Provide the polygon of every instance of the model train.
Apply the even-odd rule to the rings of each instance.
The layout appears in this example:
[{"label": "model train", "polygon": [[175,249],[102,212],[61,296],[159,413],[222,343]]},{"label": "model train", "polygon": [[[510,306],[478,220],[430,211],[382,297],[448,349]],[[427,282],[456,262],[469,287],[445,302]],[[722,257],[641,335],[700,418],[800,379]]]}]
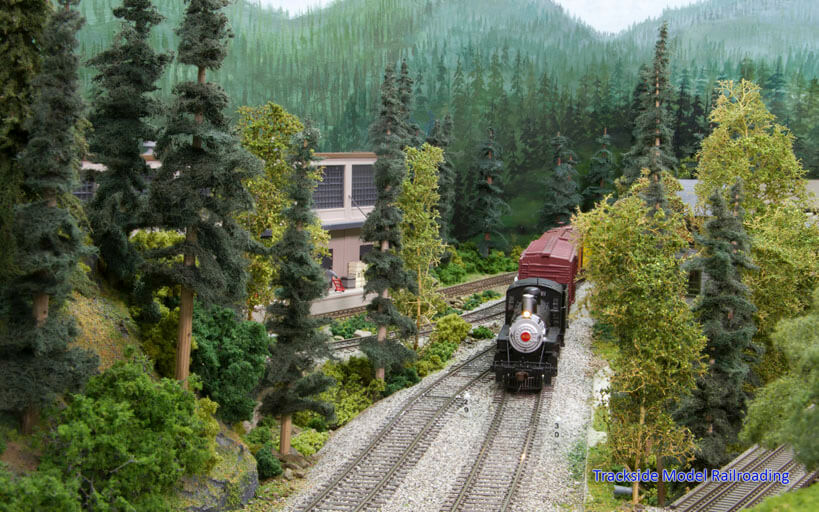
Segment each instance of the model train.
[{"label": "model train", "polygon": [[568,314],[574,299],[576,276],[582,265],[582,250],[578,250],[577,238],[571,227],[560,227],[548,231],[534,241],[521,253],[517,279],[507,290],[505,308],[505,322],[498,335],[495,355],[492,368],[496,375],[496,380],[508,389],[521,391],[538,390],[551,384],[552,377],[556,375],[558,358],[568,324]]}]

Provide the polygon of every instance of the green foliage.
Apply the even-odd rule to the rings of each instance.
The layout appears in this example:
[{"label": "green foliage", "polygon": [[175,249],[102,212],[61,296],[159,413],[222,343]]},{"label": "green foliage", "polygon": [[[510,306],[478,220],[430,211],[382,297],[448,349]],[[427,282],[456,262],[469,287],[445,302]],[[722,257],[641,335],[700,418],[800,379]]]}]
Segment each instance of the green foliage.
[{"label": "green foliage", "polygon": [[[74,52],[78,45],[76,34],[83,22],[77,11],[62,7],[52,15],[37,42],[44,56],[42,69],[32,81],[33,102],[23,127],[28,136],[25,148],[18,146],[15,156],[19,174],[9,185],[14,189],[18,177],[26,198],[15,197],[13,233],[16,247],[14,277],[0,281],[0,410],[21,411],[50,403],[58,393],[78,390],[97,365],[97,358],[87,351],[67,346],[77,333],[74,320],[61,309],[71,290],[71,278],[81,258],[91,252],[84,244],[85,236],[79,228],[76,218],[60,198],[72,192],[84,146],[83,131],[85,124],[77,74],[79,58]],[[10,21],[8,16],[21,15],[22,33],[37,34],[38,19],[44,6],[36,2],[25,11],[1,9],[0,15],[4,29]],[[18,65],[36,65],[23,47],[20,52],[22,62],[11,64],[19,72]],[[6,86],[13,104],[15,93],[28,93],[14,90],[14,83],[4,83],[2,97],[6,106]],[[39,325],[31,307],[36,297],[44,307]],[[2,126],[4,132],[22,119],[7,118],[4,111]],[[25,113],[28,106],[10,104],[12,116]],[[8,211],[4,209],[0,236],[7,234]],[[15,34],[10,41],[4,37],[2,54],[7,55],[6,46],[24,34]],[[6,144],[14,142],[3,139],[0,143],[6,155]]]},{"label": "green foliage", "polygon": [[819,510],[819,486],[812,485],[806,488],[790,491],[783,494],[766,498],[763,502],[747,510],[750,512],[793,512],[815,510]]},{"label": "green foliage", "polygon": [[[253,453],[255,453],[262,449],[265,444],[272,443],[274,438],[273,432],[270,426],[263,424],[259,424],[243,437],[243,439]],[[278,440],[276,440],[274,444],[278,444]]]},{"label": "green foliage", "polygon": [[474,192],[474,198],[469,208],[473,225],[469,227],[469,234],[480,234],[479,251],[485,257],[492,248],[505,246],[505,240],[500,231],[502,227],[501,216],[509,212],[509,206],[502,198],[503,184],[501,179],[505,164],[501,158],[501,150],[495,139],[494,129],[489,128],[487,140],[479,145],[477,171],[475,175],[475,182],[471,185]]},{"label": "green foliage", "polygon": [[569,224],[571,217],[582,198],[578,191],[579,179],[575,164],[577,156],[569,147],[569,142],[566,137],[559,134],[550,141],[554,149],[554,170],[542,181],[545,192],[540,217],[539,227],[544,230],[557,226]]},{"label": "green foliage", "polygon": [[57,470],[42,470],[34,472],[28,475],[16,478],[5,469],[0,462],[0,512],[80,512],[79,484],[76,478],[64,478]]},{"label": "green foliage", "polygon": [[652,456],[686,461],[694,447],[690,431],[675,424],[670,415],[677,401],[693,388],[699,373],[698,365],[705,338],[683,298],[686,286],[686,275],[680,267],[678,254],[689,245],[683,217],[673,210],[658,210],[651,218],[643,201],[638,195],[629,195],[610,206],[603,202],[593,211],[578,216],[574,224],[581,235],[583,246],[587,249],[586,276],[593,285],[586,299],[596,320],[608,325],[618,348],[610,364],[614,372],[610,387],[610,418],[608,430],[613,459],[632,469],[648,467]]},{"label": "green foliage", "polygon": [[471,329],[471,324],[462,319],[459,315],[451,314],[438,320],[436,324],[436,328],[432,336],[432,341],[439,342],[453,343],[457,345],[461,343],[467,336]]},{"label": "green foliage", "polygon": [[722,190],[732,184],[737,177],[742,177],[747,192],[741,206],[753,217],[760,213],[770,205],[777,205],[788,199],[795,198],[801,206],[806,198],[804,177],[805,171],[792,151],[793,137],[784,126],[777,123],[762,101],[759,87],[743,78],[740,83],[725,81],[719,82],[720,92],[716,104],[709,117],[716,126],[713,131],[702,143],[702,148],[698,155],[699,164],[697,169],[698,183],[696,187],[699,200],[701,204],[716,190]]},{"label": "green foliage", "polygon": [[478,326],[473,329],[469,334],[472,338],[479,339],[489,339],[494,337],[495,335],[492,330],[484,326]]},{"label": "green foliage", "polygon": [[705,288],[692,309],[708,340],[704,351],[709,361],[706,373],[697,379],[697,386],[690,397],[684,398],[675,416],[680,423],[687,425],[698,439],[698,461],[702,467],[721,467],[733,457],[728,447],[737,444],[737,437],[745,411],[746,391],[751,382],[750,367],[760,349],[751,341],[756,329],[753,323],[754,306],[749,301],[750,289],[742,283],[742,273],[756,269],[750,259],[750,240],[743,227],[742,184],[739,178],[731,190],[731,203],[727,205],[721,193],[715,191],[710,200],[710,209],[713,216],[705,225],[705,236],[696,236],[697,241],[703,248],[702,255],[690,261],[686,267],[704,272],[706,277]]},{"label": "green foliage", "polygon": [[312,429],[308,429],[301,432],[293,438],[292,443],[293,447],[300,453],[305,456],[309,456],[314,454],[320,450],[329,438],[329,432],[322,432]]},{"label": "green foliage", "polygon": [[453,122],[451,117],[448,113],[443,122],[436,120],[427,140],[428,144],[440,148],[443,152],[443,158],[438,164],[438,189],[440,196],[438,204],[438,211],[440,215],[440,233],[442,241],[448,244],[454,241],[451,232],[451,227],[453,219],[455,200],[455,179],[456,175],[451,158],[447,150],[452,139]]},{"label": "green foliage", "polygon": [[262,377],[269,352],[270,340],[263,326],[256,322],[240,321],[233,310],[216,306],[208,308],[200,307],[195,308],[193,323],[193,336],[197,344],[197,350],[192,353],[191,370],[200,376],[202,380],[204,393],[219,404],[217,415],[228,424],[251,419],[256,402],[254,392]]},{"label": "green foliage", "polygon": [[[326,362],[321,370],[326,375],[335,380],[335,384],[319,395],[318,399],[332,404],[335,412],[335,419],[330,423],[331,427],[336,428],[343,426],[378,399],[384,389],[384,382],[372,378],[372,365],[368,359],[353,357],[345,362]],[[307,424],[314,418],[318,416],[314,413],[303,415],[300,421],[298,414],[294,420],[299,424]]]},{"label": "green foliage", "polygon": [[94,128],[91,140],[91,150],[95,156],[95,161],[105,165],[107,171],[99,173],[95,180],[100,185],[88,207],[93,237],[107,272],[116,281],[132,282],[141,259],[128,238],[131,232],[145,223],[146,179],[151,177],[152,171],[141,157],[143,140],[156,140],[156,132],[147,120],[160,114],[160,102],[150,94],[157,89],[156,83],[171,58],[169,53],[155,53],[149,42],[151,30],[164,19],[149,0],[125,0],[121,6],[114,9],[112,14],[122,20],[121,30],[115,37],[110,47],[88,62],[99,70],[94,80],[92,112],[89,119]]},{"label": "green foliage", "polygon": [[279,460],[275,454],[273,453],[276,449],[272,442],[268,442],[254,452],[254,456],[257,462],[257,469],[260,480],[271,478],[281,475],[283,471]]},{"label": "green foliage", "polygon": [[587,445],[586,444],[585,439],[578,440],[569,452],[568,451],[567,457],[570,467],[570,473],[573,480],[578,481],[582,478],[585,469]]},{"label": "green foliage", "polygon": [[218,405],[206,399],[198,400],[177,381],[168,379],[155,380],[150,377],[147,359],[134,362],[119,362],[102,374],[89,380],[85,395],[73,395],[68,407],[60,414],[60,423],[44,457],[44,467],[59,470],[64,478],[75,478],[79,481],[84,507],[95,510],[108,508],[151,511],[164,508],[167,497],[181,476],[205,472],[215,463],[216,449],[214,438],[219,428],[212,416]]},{"label": "green foliage", "polygon": [[386,386],[383,393],[383,396],[388,396],[402,389],[413,386],[421,380],[415,367],[411,365],[402,367],[398,370],[392,369],[388,374],[386,380]]},{"label": "green foliage", "polygon": [[179,309],[170,310],[163,306],[159,306],[161,318],[158,323],[141,323],[140,327],[143,351],[154,363],[157,372],[160,376],[170,378],[174,377],[178,325],[179,319]]},{"label": "green foliage", "polygon": [[330,325],[331,333],[335,336],[342,336],[346,339],[353,337],[356,330],[365,330],[369,332],[375,332],[376,326],[371,322],[367,321],[366,314],[362,313],[342,320],[334,320]]},{"label": "green foliage", "polygon": [[316,214],[311,210],[313,181],[310,165],[319,134],[307,123],[303,132],[293,137],[289,162],[294,172],[287,192],[292,205],[284,211],[286,228],[282,237],[273,247],[273,253],[279,266],[278,277],[272,284],[279,286],[278,300],[269,306],[267,328],[278,336],[276,342],[271,349],[262,383],[261,412],[273,415],[288,415],[298,411],[311,410],[327,417],[332,416],[332,404],[315,398],[333,383],[332,379],[315,369],[315,361],[329,354],[328,337],[320,328],[326,321],[310,316],[311,302],[323,296],[327,289],[324,272],[313,258],[314,246],[306,226],[316,223]]},{"label": "green foliage", "polygon": [[750,405],[742,435],[746,441],[761,443],[770,447],[783,443],[792,445],[798,460],[812,470],[819,468],[819,448],[816,443],[815,433],[819,427],[819,413],[815,405],[819,399],[819,287],[813,292],[813,305],[806,315],[792,319],[780,321],[771,337],[775,345],[787,357],[788,369],[786,374],[761,389]]},{"label": "green foliage", "polygon": [[480,293],[474,293],[464,302],[463,307],[463,311],[469,311],[474,309],[484,303],[495,299],[501,296],[500,293],[493,290],[486,290]]},{"label": "green foliage", "polygon": [[421,350],[418,360],[413,365],[419,377],[424,377],[445,367],[447,361],[451,359],[460,344],[467,336],[471,329],[471,325],[456,314],[450,314],[438,320],[436,324],[436,329],[431,336],[429,341]]},{"label": "green foliage", "polygon": [[463,281],[467,274],[466,269],[461,265],[453,261],[451,261],[434,268],[433,271],[438,279],[442,284],[447,286],[457,284]]}]

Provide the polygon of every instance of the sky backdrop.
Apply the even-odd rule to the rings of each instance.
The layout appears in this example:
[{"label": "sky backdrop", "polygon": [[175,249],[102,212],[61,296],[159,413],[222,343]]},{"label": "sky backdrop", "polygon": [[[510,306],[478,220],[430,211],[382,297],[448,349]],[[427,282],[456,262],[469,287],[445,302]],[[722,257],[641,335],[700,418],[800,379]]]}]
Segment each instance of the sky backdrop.
[{"label": "sky backdrop", "polygon": [[[694,3],[698,0],[554,0],[572,14],[581,19],[599,31],[616,33],[626,28],[633,23],[642,21],[648,18],[655,18],[661,15],[664,8],[681,6]],[[293,15],[303,11],[308,7],[324,6],[333,0],[260,0],[263,4],[282,8],[289,11]],[[499,0],[499,5],[504,2]]]}]

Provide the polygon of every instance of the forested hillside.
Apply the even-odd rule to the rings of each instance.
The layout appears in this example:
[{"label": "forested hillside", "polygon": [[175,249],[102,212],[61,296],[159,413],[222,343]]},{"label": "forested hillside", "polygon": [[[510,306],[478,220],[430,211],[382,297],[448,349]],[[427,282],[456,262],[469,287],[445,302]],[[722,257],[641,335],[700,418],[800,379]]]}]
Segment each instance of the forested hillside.
[{"label": "forested hillside", "polygon": [[[447,113],[454,115],[454,158],[460,167],[468,166],[480,137],[491,124],[506,155],[507,170],[522,179],[535,177],[548,162],[548,141],[558,130],[570,137],[583,162],[596,148],[594,140],[608,127],[616,150],[628,147],[632,126],[631,105],[639,67],[649,61],[659,20],[647,20],[616,36],[603,35],[574,19],[549,0],[343,0],[291,20],[278,10],[263,8],[249,0],[238,0],[227,9],[235,35],[228,58],[214,79],[226,89],[235,107],[275,101],[302,118],[312,118],[324,133],[321,150],[370,150],[366,137],[385,64],[405,58],[416,81],[413,118],[425,130]],[[819,86],[810,80],[819,76],[819,3],[812,0],[713,0],[665,12],[662,18],[670,22],[672,83],[679,88],[685,81],[680,117],[693,118],[705,129],[705,117],[691,110],[697,97],[706,115],[715,79],[748,77],[762,85],[771,110],[795,132],[797,153],[814,173],[819,172],[819,159],[810,140],[819,139]],[[83,55],[90,57],[105,47],[116,29],[110,6],[120,0],[82,0],[81,10],[89,20],[81,35]],[[184,4],[176,0],[157,0],[158,9],[169,18],[153,34],[155,47],[170,51],[178,44],[174,33]],[[161,81],[164,95],[182,74],[194,72],[174,63]],[[91,84],[92,70],[87,68],[82,76],[86,90]],[[691,156],[696,145],[689,141],[680,157]]]}]

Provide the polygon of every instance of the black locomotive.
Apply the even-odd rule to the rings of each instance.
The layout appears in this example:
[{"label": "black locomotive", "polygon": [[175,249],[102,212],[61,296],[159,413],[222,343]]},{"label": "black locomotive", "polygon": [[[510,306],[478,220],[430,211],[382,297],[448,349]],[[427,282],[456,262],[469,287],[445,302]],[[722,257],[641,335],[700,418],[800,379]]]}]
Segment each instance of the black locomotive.
[{"label": "black locomotive", "polygon": [[517,391],[540,390],[543,386],[550,385],[552,377],[557,374],[557,364],[560,348],[564,343],[564,335],[567,325],[568,305],[567,286],[544,278],[526,278],[515,282],[507,289],[506,298],[505,322],[497,338],[497,346],[492,369],[496,375],[496,380],[508,389]]}]

